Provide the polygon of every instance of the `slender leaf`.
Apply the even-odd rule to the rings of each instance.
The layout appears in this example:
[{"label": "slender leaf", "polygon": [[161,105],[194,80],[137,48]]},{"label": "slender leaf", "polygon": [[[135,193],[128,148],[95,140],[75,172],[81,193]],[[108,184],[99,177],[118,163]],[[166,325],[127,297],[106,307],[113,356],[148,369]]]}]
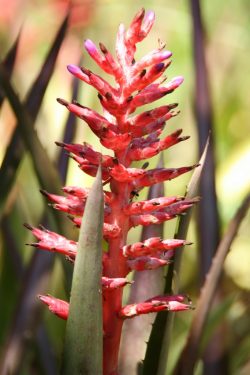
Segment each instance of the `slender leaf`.
[{"label": "slender leaf", "polygon": [[[162,375],[166,373],[170,337],[172,329],[174,313],[162,312],[164,313],[158,313],[150,335],[143,367],[143,375],[149,375],[153,374]],[[199,182],[206,158],[209,142],[208,138],[206,145],[199,163],[201,165],[196,168],[186,189],[186,198],[192,198],[197,194]],[[168,294],[172,294],[172,283],[174,275],[179,270],[181,254],[183,249],[175,250],[174,263],[169,266],[166,278],[164,293]],[[186,236],[191,216],[191,210],[184,216],[181,216],[178,221],[175,237],[181,239],[186,239]]]},{"label": "slender leaf", "polygon": [[[76,129],[76,116],[71,112],[69,112],[64,129],[64,133],[63,142],[66,143],[71,143],[75,135]],[[60,175],[63,181],[66,181],[66,179],[68,168],[69,159],[68,155],[64,152],[60,152],[57,164]],[[73,88],[72,101],[77,98],[79,86],[79,79],[74,78],[76,79],[73,79]]]},{"label": "slender leaf", "polygon": [[[142,362],[145,354],[146,346],[146,341],[148,340],[156,314],[148,314],[135,319],[129,319],[125,321],[123,331],[121,348],[120,349],[120,358],[119,367],[120,375],[129,375],[137,373],[138,369]],[[130,304],[140,302],[159,294],[163,293],[164,281],[164,268],[161,268],[154,270],[139,272],[134,271],[134,282],[131,287],[129,302]],[[163,237],[163,224],[159,225],[152,225],[143,227],[141,241],[144,241],[149,238],[154,237]],[[151,199],[164,196],[164,183],[160,183],[152,186],[149,190],[147,199]],[[163,167],[162,153],[157,167]],[[130,345],[132,341],[134,345]]]},{"label": "slender leaf", "polygon": [[200,258],[200,278],[202,283],[210,266],[213,255],[219,241],[219,221],[216,192],[215,191],[215,165],[214,154],[213,129],[213,114],[211,97],[209,87],[209,80],[205,57],[204,26],[201,7],[200,0],[190,0],[190,4],[193,27],[193,44],[194,56],[195,78],[195,94],[194,103],[200,154],[201,154],[207,139],[210,132],[210,140],[204,172],[200,181],[200,194],[202,198],[198,209],[199,215],[198,225],[201,247]]},{"label": "slender leaf", "polygon": [[235,215],[229,224],[225,234],[220,243],[214,257],[208,274],[200,295],[193,318],[188,338],[184,349],[181,356],[175,374],[189,374],[193,373],[196,364],[199,357],[199,348],[204,329],[212,302],[219,284],[221,273],[226,256],[230,249],[230,247],[237,234],[239,227],[249,208],[250,204],[250,194],[248,194],[237,211]]},{"label": "slender leaf", "polygon": [[[54,70],[57,57],[66,33],[68,22],[68,15],[64,20],[60,28],[50,49],[46,59],[32,87],[27,95],[24,106],[29,113],[30,118],[29,123],[29,129],[33,128],[37,116],[47,87]],[[1,209],[6,199],[6,197],[10,191],[15,179],[17,169],[21,161],[25,151],[24,144],[26,136],[21,131],[22,123],[24,120],[22,117],[21,123],[17,124],[3,160],[0,171],[1,191]],[[9,78],[7,72],[5,75],[5,79]]]},{"label": "slender leaf", "polygon": [[101,168],[99,167],[96,179],[87,199],[85,211],[81,226],[77,254],[74,269],[71,294],[69,315],[66,328],[66,337],[63,358],[62,375],[76,375],[81,374],[98,375],[102,375],[102,357],[103,335],[102,312],[101,280],[102,264],[102,249],[101,245],[102,241],[103,213],[104,202],[103,195],[101,173]]},{"label": "slender leaf", "polygon": [[[34,130],[32,121],[28,113],[20,101],[9,81],[4,69],[0,64],[0,81],[12,108],[17,118],[19,124],[19,128],[26,145],[32,156],[32,161],[40,184],[43,189],[50,191],[52,191],[57,194],[61,194],[61,179],[54,165],[49,158],[37,135],[36,131]],[[60,229],[68,234],[72,233],[72,228],[64,216],[56,214],[52,209],[52,213]]]},{"label": "slender leaf", "polygon": [[[20,38],[21,32],[20,32],[17,37],[15,41],[10,49],[2,62],[3,66],[4,66],[9,77],[9,79],[11,78],[14,67],[15,62]],[[4,99],[4,95],[2,95],[2,93],[0,89],[0,109]]]},{"label": "slender leaf", "polygon": [[[205,25],[202,15],[202,1],[198,0],[189,0],[193,30],[193,52],[195,79],[194,106],[200,154],[210,131],[210,144],[208,150],[206,163],[204,168],[204,172],[200,182],[200,194],[202,198],[198,208],[197,232],[199,243],[199,272],[200,286],[204,283],[205,278],[211,264],[215,249],[217,248],[220,238],[220,224],[216,191],[215,186],[215,156],[213,136],[213,109],[209,86],[209,74],[206,62],[205,53],[206,46],[205,45]],[[226,356],[220,356],[217,352],[225,352],[224,347],[224,343],[219,332],[215,332],[210,344],[208,346],[203,358],[204,372],[208,375],[213,375],[228,374],[227,364],[227,360]],[[215,340],[218,343],[216,348],[214,344]],[[218,292],[218,303],[220,298],[219,290]]]},{"label": "slender leaf", "polygon": [[[41,285],[40,277],[44,277],[43,266],[45,270],[45,275],[49,270],[49,266],[47,262],[47,257],[41,256],[42,252],[35,252],[27,269],[24,266],[13,231],[11,229],[8,217],[4,217],[1,224],[3,236],[5,240],[6,256],[11,263],[11,269],[8,269],[7,274],[11,275],[11,279],[8,284],[8,279],[1,280],[0,291],[2,286],[10,284],[22,285],[21,299],[18,295],[18,302],[16,308],[16,313],[13,320],[11,316],[11,325],[12,329],[10,333],[4,349],[4,357],[1,362],[4,370],[10,369],[14,372],[21,367],[20,361],[23,359],[26,346],[24,343],[25,332],[29,331],[30,339],[35,332],[36,320],[33,326],[33,318],[27,320],[27,307],[29,310],[29,316],[37,312],[37,303],[36,299],[37,285]],[[46,375],[53,375],[57,373],[57,367],[55,355],[52,349],[52,344],[47,334],[46,328],[41,324],[35,336],[40,356],[42,357],[42,362],[44,369]],[[5,288],[0,293],[3,300],[9,297],[9,291]],[[1,320],[4,325],[4,319],[2,311],[1,314]],[[3,259],[3,267],[6,268],[6,263]],[[34,292],[33,300],[31,297]],[[29,282],[32,278],[32,283]],[[23,304],[27,305],[24,308]]]},{"label": "slender leaf", "polygon": [[29,338],[32,339],[32,334],[40,319],[41,304],[34,297],[38,294],[44,291],[45,292],[48,286],[48,280],[53,260],[54,259],[53,254],[49,253],[36,251],[31,263],[29,266],[29,272],[26,273],[26,278],[22,285],[22,290],[17,302],[15,312],[15,316],[13,320],[14,324],[11,326],[12,330],[9,335],[7,344],[2,353],[2,357],[0,363],[0,371],[1,375],[16,374],[20,369],[23,358],[23,352],[28,340],[27,333],[29,331]]},{"label": "slender leaf", "polygon": [[[21,368],[21,361],[24,356],[26,347],[24,339],[25,332],[29,331],[31,336],[33,335],[39,322],[37,319],[33,325],[34,319],[27,319],[27,309],[30,316],[37,313],[41,309],[41,305],[37,307],[36,294],[41,283],[40,278],[44,276],[42,270],[44,269],[48,274],[53,265],[53,260],[54,256],[50,256],[51,261],[49,266],[47,256],[43,256],[43,252],[39,252],[35,251],[29,264],[24,271],[19,253],[15,246],[13,234],[10,231],[7,218],[2,219],[2,225],[5,235],[8,240],[8,257],[12,255],[12,261],[15,267],[15,274],[20,284],[23,285],[22,290],[22,297],[19,298],[16,308],[17,312],[12,320],[11,325],[12,328],[8,337],[4,350],[4,357],[2,361],[2,370],[11,368],[13,372]],[[52,349],[44,327],[41,323],[36,334],[36,340],[39,351],[43,360],[44,370],[46,374],[53,374],[57,373],[57,365],[55,359],[55,354]],[[67,262],[63,261],[67,283],[67,289],[69,289],[72,276],[72,266]],[[66,131],[67,139],[63,138],[65,142],[72,142],[73,132]],[[62,168],[58,168],[61,178],[65,183],[66,174]],[[47,218],[41,221],[45,227],[48,225]],[[61,148],[59,156],[59,161],[64,152]],[[73,125],[71,120],[67,125]],[[76,90],[74,90],[74,97],[76,94]],[[38,293],[42,293],[41,289]],[[32,284],[30,281],[32,278]]]}]

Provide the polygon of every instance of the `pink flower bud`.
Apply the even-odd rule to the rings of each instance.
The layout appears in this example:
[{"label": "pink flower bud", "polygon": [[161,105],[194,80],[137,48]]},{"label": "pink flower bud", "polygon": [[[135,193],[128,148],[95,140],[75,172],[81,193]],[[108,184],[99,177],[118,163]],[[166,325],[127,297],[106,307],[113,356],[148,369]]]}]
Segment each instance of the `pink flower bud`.
[{"label": "pink flower bud", "polygon": [[131,141],[132,136],[128,133],[124,133],[126,134],[114,134],[107,136],[103,137],[100,141],[103,146],[114,151],[119,151],[123,150],[128,146]]},{"label": "pink flower bud", "polygon": [[178,105],[177,103],[173,103],[175,104],[166,105],[153,109],[146,111],[134,116],[129,119],[129,124],[132,126],[144,126],[149,124],[156,120],[161,118],[164,116],[173,109],[177,107]]},{"label": "pink flower bud", "polygon": [[61,211],[68,213],[72,215],[82,215],[84,211],[85,204],[85,200],[83,200],[73,196],[68,196],[66,197],[53,194],[51,194],[45,191],[41,191],[43,195],[44,195],[52,202],[54,202],[53,207],[58,210]]},{"label": "pink flower bud", "polygon": [[133,112],[135,108],[148,104],[157,100],[170,93],[176,89],[183,82],[183,78],[181,77],[176,77],[171,81],[164,87],[162,87],[158,84],[152,84],[143,90],[140,91],[133,99],[130,103],[131,112],[132,110]]},{"label": "pink flower bud", "polygon": [[157,211],[159,212],[154,212],[150,214],[138,215],[134,215],[130,217],[130,221],[132,226],[142,225],[147,226],[153,224],[160,224],[164,222],[165,221],[170,220],[174,218],[178,215],[182,213],[193,205],[195,202],[186,203],[178,204],[181,202],[178,202],[162,210]]},{"label": "pink flower bud", "polygon": [[112,157],[108,155],[104,155],[99,152],[95,151],[92,146],[91,146],[85,142],[84,144],[69,144],[58,142],[56,142],[56,144],[62,147],[67,151],[83,158],[88,160],[89,162],[98,166],[101,163],[104,168],[112,167],[114,164],[113,158]]},{"label": "pink flower bud", "polygon": [[121,164],[116,164],[110,171],[110,175],[116,180],[120,182],[130,182],[134,180],[134,179],[144,175],[145,174],[145,170],[144,169],[134,168],[126,168]]},{"label": "pink flower bud", "polygon": [[107,62],[105,58],[101,54],[94,43],[89,39],[86,39],[84,43],[85,48],[88,53],[92,58],[100,67],[103,70],[107,73],[109,74],[113,74],[113,70],[111,66]]},{"label": "pink flower bud", "polygon": [[197,164],[195,165],[186,167],[176,168],[167,169],[163,168],[156,168],[145,172],[143,176],[136,180],[135,185],[138,188],[145,186],[150,186],[157,183],[165,181],[170,180],[190,171],[198,166]]},{"label": "pink flower bud", "polygon": [[144,19],[141,29],[141,33],[139,41],[143,40],[148,34],[150,31],[154,23],[155,19],[155,13],[152,11],[148,11],[145,16]]},{"label": "pink flower bud", "polygon": [[[95,177],[96,176],[99,165],[97,164],[93,164],[86,159],[79,157],[81,156],[74,155],[70,155],[72,159],[76,161],[77,162],[80,169],[91,176]],[[107,180],[110,176],[109,175],[109,169],[105,167],[102,167],[102,178],[103,180]]]},{"label": "pink flower bud", "polygon": [[141,30],[141,28],[144,16],[145,16],[145,10],[142,8],[135,16],[130,25],[126,33],[126,42],[130,44],[134,45],[138,42],[138,38],[140,34]]},{"label": "pink flower bud", "polygon": [[166,265],[170,263],[170,261],[168,260],[161,259],[156,257],[146,256],[142,256],[132,259],[128,259],[127,262],[128,267],[132,270],[140,271],[157,269],[158,268]]},{"label": "pink flower bud", "polygon": [[[125,26],[122,24],[120,24],[118,29],[116,41],[116,54],[118,61],[118,62],[123,70],[124,70],[125,67],[130,65],[133,58],[134,50],[130,50],[130,51],[126,48],[125,37]],[[123,71],[122,73],[123,76]]]},{"label": "pink flower bud", "polygon": [[137,73],[150,66],[161,63],[165,60],[169,59],[172,55],[173,54],[169,51],[155,50],[146,55],[140,60],[134,64],[134,65],[132,68],[133,74]]},{"label": "pink flower bud", "polygon": [[132,284],[127,279],[123,278],[114,278],[104,277],[103,275],[102,280],[102,286],[103,290],[111,291],[112,290],[123,287],[128,284]]},{"label": "pink flower bud", "polygon": [[86,199],[89,193],[90,188],[85,188],[74,186],[66,186],[62,188],[63,192],[64,192],[68,195],[70,195],[77,198],[82,199]]},{"label": "pink flower bud", "polygon": [[109,131],[116,132],[117,130],[115,126],[107,121],[104,117],[100,115],[96,112],[95,111],[83,106],[78,105],[80,104],[70,103],[65,103],[64,100],[58,99],[57,99],[59,103],[65,105],[69,111],[73,113],[80,118],[86,122],[94,133],[99,137],[107,137]]},{"label": "pink flower bud", "polygon": [[183,200],[179,202],[177,202],[165,208],[161,209],[157,212],[153,212],[152,214],[136,215],[130,217],[131,225],[133,226],[142,225],[146,226],[152,224],[160,224],[165,221],[170,220],[180,214],[181,214],[193,205],[199,201],[199,197],[198,197],[188,200]]},{"label": "pink flower bud", "polygon": [[100,48],[104,56],[106,62],[105,69],[107,69],[106,72],[112,74],[115,78],[117,82],[121,83],[122,79],[122,73],[120,65],[117,62],[112,55],[107,49],[104,45],[103,43],[99,43]]},{"label": "pink flower bud", "polygon": [[62,236],[54,232],[48,230],[42,227],[41,228],[36,228],[32,227],[28,224],[24,224],[26,228],[27,228],[32,231],[33,235],[40,241],[37,243],[28,244],[35,247],[39,247],[41,249],[60,253],[74,258],[76,254],[77,247],[77,243],[75,241],[69,240]]},{"label": "pink flower bud", "polygon": [[100,94],[104,96],[108,93],[112,94],[111,95],[115,96],[117,95],[117,91],[105,80],[101,77],[99,75],[95,74],[89,70],[82,67],[81,69],[86,76],[88,76],[89,80],[90,81],[86,83],[88,83],[94,87]]},{"label": "pink flower bud", "polygon": [[176,144],[189,138],[188,136],[186,137],[179,137],[182,131],[181,129],[180,129],[170,135],[167,136],[162,140],[157,139],[155,140],[142,139],[141,144],[142,145],[138,145],[137,138],[132,141],[128,153],[127,158],[131,160],[132,161],[137,160],[141,160],[146,159],[152,157],[156,155],[162,151]]},{"label": "pink flower bud", "polygon": [[90,84],[90,81],[88,76],[84,73],[83,72],[80,67],[73,65],[68,65],[67,67],[68,71],[72,74],[77,78],[78,78],[87,83]]},{"label": "pink flower bud", "polygon": [[145,87],[149,85],[157,79],[162,76],[164,72],[168,67],[172,61],[168,61],[166,64],[162,63],[158,63],[150,67],[148,70],[144,69],[140,71],[125,84],[123,90],[123,95],[128,97],[129,96],[135,91],[141,90],[145,88]]},{"label": "pink flower bud", "polygon": [[165,197],[155,198],[150,200],[134,202],[124,207],[123,211],[128,215],[142,214],[146,212],[149,212],[157,210],[168,206],[178,201],[183,200],[183,198],[174,196],[175,197]]},{"label": "pink flower bud", "polygon": [[175,239],[163,240],[159,237],[152,237],[143,242],[138,242],[131,245],[127,245],[123,246],[122,250],[123,256],[128,257],[135,257],[149,255],[154,255],[160,251],[166,251],[175,249],[178,247],[183,246],[190,243],[183,240]]},{"label": "pink flower bud", "polygon": [[56,315],[62,319],[67,320],[69,312],[69,303],[60,299],[58,299],[48,295],[44,296],[45,295],[38,295],[38,298],[45,304],[46,304],[51,312]]},{"label": "pink flower bud", "polygon": [[[116,224],[114,224],[104,223],[103,228],[103,236],[107,239],[114,238],[118,237],[121,231],[121,228]],[[76,217],[77,218],[71,217],[70,218],[77,227],[79,227],[81,226],[82,218]]]},{"label": "pink flower bud", "polygon": [[179,295],[177,296],[158,296],[150,299],[144,302],[135,304],[127,305],[122,308],[118,314],[120,318],[124,319],[128,318],[132,318],[139,315],[162,311],[166,310],[169,311],[183,311],[193,309],[190,299],[188,304],[182,303],[186,297]]},{"label": "pink flower bud", "polygon": [[167,121],[176,116],[179,114],[179,111],[170,111],[164,116],[144,126],[137,126],[131,129],[131,133],[132,133],[134,137],[140,137],[144,135],[151,134],[151,133],[156,131],[161,130],[164,128],[166,121]]}]

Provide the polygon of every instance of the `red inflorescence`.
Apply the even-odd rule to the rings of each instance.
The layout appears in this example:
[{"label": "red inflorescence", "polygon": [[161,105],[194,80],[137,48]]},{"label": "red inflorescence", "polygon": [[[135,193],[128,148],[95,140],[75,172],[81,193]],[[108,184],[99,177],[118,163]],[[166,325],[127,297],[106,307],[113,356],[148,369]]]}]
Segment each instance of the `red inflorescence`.
[{"label": "red inflorescence", "polygon": [[[155,17],[153,12],[145,13],[143,8],[135,17],[127,30],[121,24],[119,28],[116,43],[116,59],[101,42],[98,47],[88,38],[84,43],[85,49],[90,56],[103,71],[113,77],[115,82],[113,86],[100,76],[83,67],[68,64],[68,72],[96,89],[103,111],[102,115],[76,102],[69,103],[63,99],[57,99],[63,105],[87,124],[100,141],[101,145],[113,151],[112,156],[102,154],[86,143],[80,144],[69,144],[57,142],[58,146],[63,147],[78,164],[80,169],[91,176],[95,176],[99,165],[102,165],[102,177],[106,186],[110,184],[110,190],[104,191],[105,198],[103,235],[108,244],[107,249],[103,254],[103,274],[102,279],[104,335],[104,375],[116,373],[120,338],[123,319],[162,310],[175,311],[191,309],[191,302],[185,303],[185,296],[180,295],[166,296],[158,296],[137,304],[122,306],[122,288],[129,283],[126,279],[127,274],[133,270],[141,271],[161,267],[170,263],[175,249],[189,243],[181,239],[170,239],[166,240],[156,237],[151,238],[145,241],[127,245],[126,239],[129,228],[139,225],[159,224],[184,212],[199,200],[180,197],[161,197],[145,201],[134,201],[142,188],[173,179],[194,169],[197,165],[169,169],[163,168],[147,169],[147,167],[137,168],[131,166],[132,162],[149,158],[188,138],[181,135],[182,129],[160,138],[167,121],[178,114],[176,102],[167,104],[134,114],[138,108],[162,98],[177,89],[183,81],[183,77],[176,77],[166,84],[164,74],[170,63],[171,52],[165,51],[163,44],[137,61],[135,57],[137,44],[147,36],[153,25]],[[63,187],[64,197],[42,191],[54,208],[68,213],[76,226],[80,226],[89,189],[72,186]],[[31,244],[42,249],[61,253],[67,256],[73,263],[77,254],[77,243],[44,228],[34,228],[27,225],[39,242]],[[68,303],[49,296],[40,296],[41,300],[48,305],[50,310],[63,319],[67,319],[69,308]]]}]

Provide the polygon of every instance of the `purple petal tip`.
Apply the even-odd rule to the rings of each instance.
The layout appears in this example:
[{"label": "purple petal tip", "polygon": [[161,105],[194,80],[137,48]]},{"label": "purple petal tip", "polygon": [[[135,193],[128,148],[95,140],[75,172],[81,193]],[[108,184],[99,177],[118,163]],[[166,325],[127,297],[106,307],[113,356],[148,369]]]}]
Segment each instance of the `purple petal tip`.
[{"label": "purple petal tip", "polygon": [[182,84],[184,80],[184,77],[180,76],[176,77],[172,80],[178,85],[178,86]]},{"label": "purple petal tip", "polygon": [[94,52],[96,51],[96,47],[94,43],[89,39],[86,39],[84,42],[84,46],[87,51],[87,52],[92,53],[90,52]]},{"label": "purple petal tip", "polygon": [[154,11],[148,11],[145,16],[145,20],[149,21],[153,21],[155,19],[155,15]]},{"label": "purple petal tip", "polygon": [[172,56],[172,52],[170,51],[164,51],[162,52],[165,60],[166,59],[167,59],[171,57]]},{"label": "purple petal tip", "polygon": [[74,65],[68,65],[67,68],[69,72],[73,74],[73,75],[78,73],[80,72],[80,68],[78,66]]}]

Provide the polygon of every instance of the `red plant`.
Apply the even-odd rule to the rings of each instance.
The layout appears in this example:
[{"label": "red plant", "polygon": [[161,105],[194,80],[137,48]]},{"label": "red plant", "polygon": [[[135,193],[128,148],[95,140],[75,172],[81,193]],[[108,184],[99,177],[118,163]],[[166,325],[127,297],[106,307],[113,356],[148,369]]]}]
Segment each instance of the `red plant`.
[{"label": "red plant", "polygon": [[[181,129],[161,139],[159,138],[168,120],[177,115],[176,104],[168,104],[134,115],[135,110],[141,106],[151,103],[173,92],[183,81],[183,77],[177,77],[166,83],[163,75],[170,63],[171,52],[164,50],[162,45],[139,60],[135,61],[136,44],[144,39],[152,28],[155,17],[153,12],[145,13],[143,8],[135,17],[127,31],[121,24],[118,31],[116,45],[117,61],[101,42],[99,50],[91,40],[85,40],[85,49],[101,69],[114,78],[116,85],[112,86],[105,79],[85,68],[72,65],[68,65],[69,72],[97,90],[99,99],[103,109],[103,115],[76,102],[69,103],[62,99],[57,101],[87,124],[99,139],[101,144],[114,152],[113,156],[99,154],[90,144],[74,144],[56,143],[72,155],[82,171],[94,177],[101,162],[104,185],[109,183],[110,191],[104,191],[105,200],[103,235],[108,244],[108,251],[103,254],[103,275],[102,279],[103,299],[103,325],[104,375],[116,375],[121,332],[124,319],[143,314],[165,310],[172,311],[188,310],[192,307],[190,302],[184,295],[164,296],[157,296],[137,304],[122,306],[122,287],[128,283],[126,277],[131,270],[141,271],[160,267],[169,263],[174,249],[187,244],[185,240],[173,239],[163,240],[157,237],[129,245],[126,241],[129,229],[139,225],[159,224],[184,212],[198,200],[179,197],[162,197],[141,202],[133,201],[144,187],[172,179],[193,169],[196,165],[170,169],[158,168],[147,170],[145,166],[141,168],[130,167],[132,162],[147,159],[188,138],[181,136]],[[74,223],[80,226],[89,189],[74,187],[63,187],[65,197],[42,192],[53,204],[54,208],[70,214]],[[39,241],[33,245],[40,248],[65,254],[73,263],[77,253],[77,243],[43,228],[38,229],[28,226]],[[41,300],[48,305],[50,310],[63,319],[67,319],[69,307],[68,303],[49,296],[40,296]]]}]

